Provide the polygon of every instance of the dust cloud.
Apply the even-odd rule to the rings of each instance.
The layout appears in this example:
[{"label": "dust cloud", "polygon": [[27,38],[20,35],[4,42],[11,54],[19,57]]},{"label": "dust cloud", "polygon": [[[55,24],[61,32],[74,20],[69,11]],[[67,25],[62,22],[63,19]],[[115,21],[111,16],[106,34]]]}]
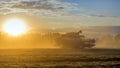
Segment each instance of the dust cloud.
[{"label": "dust cloud", "polygon": [[119,34],[115,36],[111,35],[107,35],[102,37],[97,40],[96,39],[96,44],[95,48],[108,48],[113,49],[113,48],[117,49],[115,48],[119,49],[120,47],[120,34]]}]

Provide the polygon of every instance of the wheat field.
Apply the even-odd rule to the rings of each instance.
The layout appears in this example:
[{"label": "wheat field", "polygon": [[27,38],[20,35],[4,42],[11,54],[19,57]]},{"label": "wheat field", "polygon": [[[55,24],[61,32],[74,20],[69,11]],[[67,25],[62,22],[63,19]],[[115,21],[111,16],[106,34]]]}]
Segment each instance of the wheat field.
[{"label": "wheat field", "polygon": [[119,68],[120,66],[120,50],[118,49],[82,49],[78,50],[66,49],[1,49],[0,52],[0,68]]}]

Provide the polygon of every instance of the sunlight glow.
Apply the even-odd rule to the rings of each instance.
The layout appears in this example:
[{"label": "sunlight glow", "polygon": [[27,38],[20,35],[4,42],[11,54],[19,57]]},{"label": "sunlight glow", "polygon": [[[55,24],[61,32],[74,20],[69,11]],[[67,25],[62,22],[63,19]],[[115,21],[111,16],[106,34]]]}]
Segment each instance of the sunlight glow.
[{"label": "sunlight glow", "polygon": [[3,31],[10,35],[17,36],[15,35],[20,35],[26,32],[27,28],[25,24],[22,20],[15,18],[11,19],[10,19],[6,21],[3,25]]}]

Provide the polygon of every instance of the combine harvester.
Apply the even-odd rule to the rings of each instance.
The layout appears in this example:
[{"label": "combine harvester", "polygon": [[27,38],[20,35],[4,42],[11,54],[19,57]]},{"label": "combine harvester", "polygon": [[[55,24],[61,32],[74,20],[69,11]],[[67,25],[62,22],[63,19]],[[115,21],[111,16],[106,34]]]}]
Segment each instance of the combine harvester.
[{"label": "combine harvester", "polygon": [[60,47],[65,48],[71,48],[72,49],[77,48],[81,49],[86,48],[90,48],[94,46],[95,46],[95,39],[86,38],[83,34],[82,36],[82,31],[78,31],[80,32],[70,32],[63,34],[59,37],[55,39],[56,45],[60,45]]}]

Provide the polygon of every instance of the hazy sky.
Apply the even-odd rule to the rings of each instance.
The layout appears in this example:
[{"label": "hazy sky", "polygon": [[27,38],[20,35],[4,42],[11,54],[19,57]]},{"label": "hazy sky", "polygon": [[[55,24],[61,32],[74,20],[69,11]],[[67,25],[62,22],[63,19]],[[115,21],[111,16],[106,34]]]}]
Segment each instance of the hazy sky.
[{"label": "hazy sky", "polygon": [[[40,25],[41,23],[46,27],[54,28],[59,27],[72,27],[89,26],[113,26],[115,25],[120,26],[120,10],[119,8],[120,4],[120,0],[0,0],[0,14],[3,15],[7,15],[11,14],[15,15],[16,14],[20,14],[27,15],[36,16],[42,20],[42,22],[40,21]],[[39,23],[34,22],[32,23],[38,25]]]}]

